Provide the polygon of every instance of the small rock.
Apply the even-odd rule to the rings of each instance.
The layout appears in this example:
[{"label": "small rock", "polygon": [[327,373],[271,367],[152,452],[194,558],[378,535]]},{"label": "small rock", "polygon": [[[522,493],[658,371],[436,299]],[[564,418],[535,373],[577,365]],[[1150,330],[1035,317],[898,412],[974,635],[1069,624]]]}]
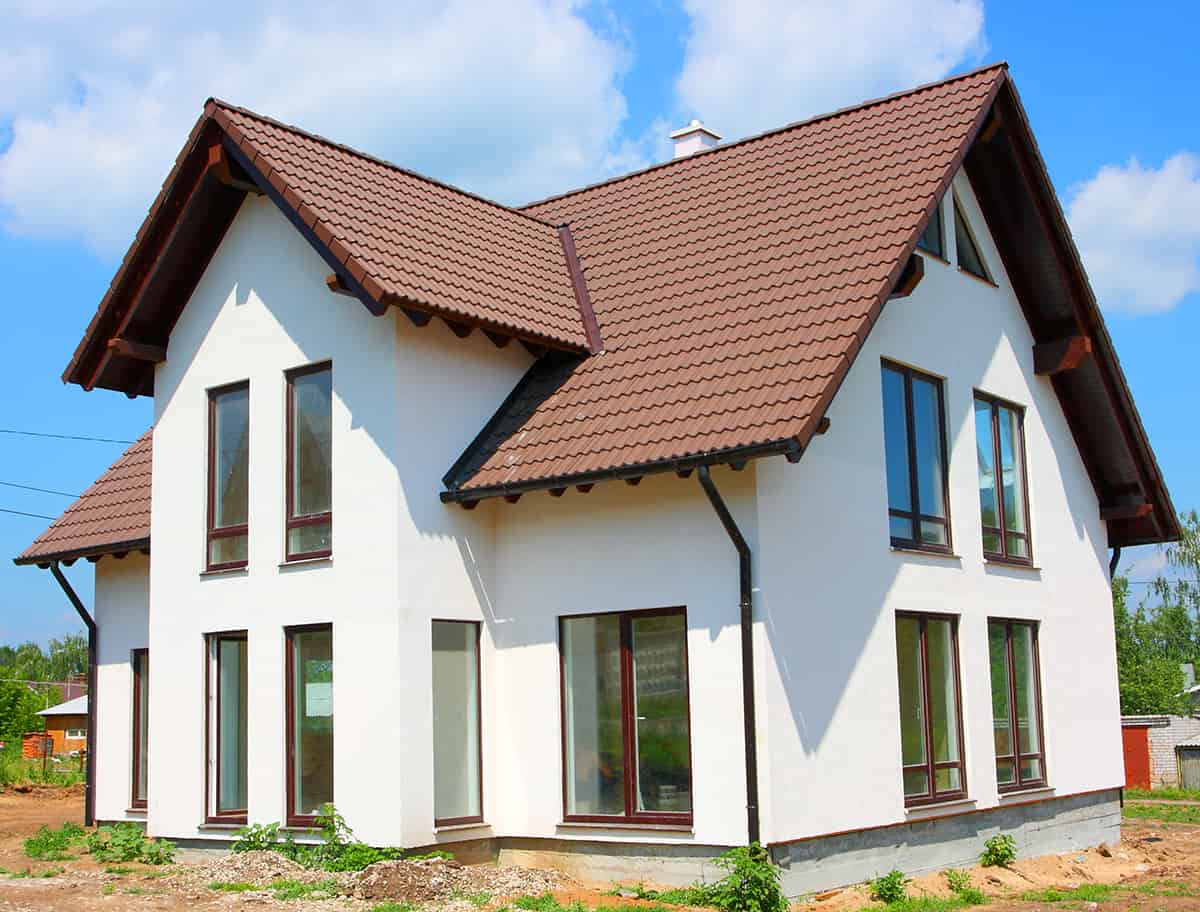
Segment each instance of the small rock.
[{"label": "small rock", "polygon": [[1097,848],[1097,852],[1103,857],[1107,858],[1111,858],[1113,853],[1106,843],[1101,843]]},{"label": "small rock", "polygon": [[638,894],[634,891],[622,890],[618,892],[619,896],[623,898],[636,898]]},{"label": "small rock", "polygon": [[842,890],[838,889],[830,890],[819,893],[814,896],[814,900],[818,902],[823,902],[828,900],[841,894]]},{"label": "small rock", "polygon": [[1088,910],[1088,912],[1094,912],[1099,909],[1098,903],[1093,901],[1083,903],[1083,909]]},{"label": "small rock", "polygon": [[1144,863],[1140,863],[1135,866],[1135,871],[1139,873],[1143,873],[1149,869],[1149,865]]}]

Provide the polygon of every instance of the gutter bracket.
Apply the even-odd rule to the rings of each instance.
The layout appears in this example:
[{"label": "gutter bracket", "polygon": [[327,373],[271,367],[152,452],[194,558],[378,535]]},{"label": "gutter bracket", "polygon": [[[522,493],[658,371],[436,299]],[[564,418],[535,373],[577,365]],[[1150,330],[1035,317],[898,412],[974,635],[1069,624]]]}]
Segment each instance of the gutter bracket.
[{"label": "gutter bracket", "polygon": [[85,826],[90,827],[95,823],[96,740],[98,732],[96,727],[97,695],[98,630],[94,619],[88,612],[72,586],[63,573],[58,561],[53,561],[48,568],[88,629],[88,663],[87,676],[88,698],[88,736],[86,754],[85,813]]}]

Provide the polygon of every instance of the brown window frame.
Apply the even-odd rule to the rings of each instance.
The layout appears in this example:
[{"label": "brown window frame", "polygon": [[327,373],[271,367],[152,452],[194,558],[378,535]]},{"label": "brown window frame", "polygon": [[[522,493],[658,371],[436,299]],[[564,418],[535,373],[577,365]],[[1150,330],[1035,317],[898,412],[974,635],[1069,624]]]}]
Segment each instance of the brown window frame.
[{"label": "brown window frame", "polygon": [[[692,747],[693,733],[690,692],[690,657],[687,639],[687,617],[686,606],[667,607],[626,611],[597,612],[559,616],[558,633],[560,683],[560,734],[562,769],[562,798],[563,820],[568,823],[626,824],[630,823],[673,826],[691,826],[694,818],[694,755]],[[572,619],[617,616],[620,621],[621,702],[624,770],[623,781],[624,813],[619,815],[581,814],[568,814],[568,797],[567,718],[564,637],[564,625]],[[639,618],[678,615],[684,617],[684,665],[686,701],[688,716],[688,758],[689,790],[693,803],[690,812],[639,812],[636,808],[637,773],[633,697],[632,639],[632,621]]]},{"label": "brown window frame", "polygon": [[[888,507],[890,541],[893,547],[942,554],[953,554],[952,530],[944,379],[913,367],[884,358],[881,361],[881,369],[891,370],[902,375],[904,379],[905,407],[905,427],[909,474],[909,500],[913,510],[905,511]],[[940,443],[942,466],[942,488],[946,514],[944,519],[921,513],[920,506],[912,384],[914,377],[934,384],[938,392]],[[922,521],[944,525],[946,541],[945,545],[924,542],[919,535]],[[890,534],[890,519],[893,517],[909,520],[913,538],[901,538]],[[884,453],[886,465],[886,438]]]},{"label": "brown window frame", "polygon": [[[953,200],[952,225],[956,235],[956,249],[955,253],[956,265],[960,273],[967,275],[994,287],[998,287],[991,270],[986,260],[977,235],[961,204],[958,193],[952,193]],[[982,275],[970,269],[963,265],[961,256],[958,251],[958,227],[960,223],[974,249],[983,273]]]},{"label": "brown window frame", "polygon": [[[295,725],[294,660],[293,635],[299,633],[329,631],[332,649],[333,626],[331,622],[309,624],[284,627],[285,663],[285,764],[286,796],[285,825],[294,828],[316,828],[318,815],[303,815],[293,813],[295,805]],[[336,754],[331,759],[331,765],[336,769]],[[336,788],[336,777],[333,782]]]},{"label": "brown window frame", "polygon": [[[949,262],[947,258],[948,254],[946,240],[945,221],[943,215],[944,196],[938,202],[926,226],[917,240],[916,248],[923,253],[931,256],[945,263]],[[931,227],[935,227],[939,249],[935,250],[925,244],[925,237]]]},{"label": "brown window frame", "polygon": [[[901,764],[902,780],[904,771],[924,770],[928,778],[929,790],[928,795],[904,796],[905,807],[917,807],[964,799],[968,796],[968,786],[962,710],[961,668],[959,642],[959,616],[922,612],[896,612],[896,618],[905,617],[919,622],[924,730],[926,761],[922,764]],[[951,622],[951,641],[953,649],[955,700],[955,723],[957,727],[958,761],[934,761],[932,710],[928,660],[927,624],[930,620]],[[936,791],[936,770],[959,769],[960,788],[949,791]]]},{"label": "brown window frame", "polygon": [[[247,641],[247,630],[234,630],[206,634],[204,638],[205,682],[205,821],[211,823],[246,823],[248,815],[247,808],[223,811],[218,810],[213,799],[212,787],[216,785],[216,794],[220,795],[220,721],[219,717],[220,699],[220,679],[218,675],[214,686],[212,671],[218,661],[219,652],[214,653],[214,648],[221,640],[234,640]],[[216,722],[215,736],[216,740],[215,758],[218,763],[214,764],[212,725]]]},{"label": "brown window frame", "polygon": [[[1042,689],[1040,671],[1039,623],[1035,621],[1000,618],[988,618],[988,626],[1004,624],[1006,632],[1007,672],[1010,724],[1013,753],[1008,755],[996,755],[995,762],[1012,761],[1014,770],[1014,783],[1001,785],[997,782],[998,792],[1003,793],[1022,791],[1034,788],[1045,787],[1048,783],[1046,764],[1046,751],[1043,722]],[[1037,714],[1037,728],[1040,751],[1025,753],[1020,750],[1018,705],[1016,689],[1015,660],[1012,635],[1014,625],[1031,628],[1033,652],[1033,681]],[[1038,759],[1042,776],[1028,779],[1021,779],[1021,762],[1026,759]]]},{"label": "brown window frame", "polygon": [[[286,462],[285,478],[286,492],[285,532],[284,539],[285,561],[315,560],[332,556],[332,547],[306,552],[291,552],[289,534],[293,529],[328,523],[330,527],[330,542],[332,542],[332,510],[317,514],[296,516],[294,500],[295,449],[293,438],[295,427],[295,391],[294,382],[296,378],[324,371],[330,371],[332,387],[332,361],[321,362],[292,369],[285,372],[286,402],[285,458]],[[332,474],[332,456],[330,461]]]},{"label": "brown window frame", "polygon": [[[242,535],[247,536],[247,554],[249,550],[248,522],[231,526],[215,527],[216,499],[216,401],[221,395],[243,389],[249,393],[249,379],[208,389],[207,430],[207,510],[205,552],[205,568],[209,572],[246,568],[248,560],[212,562],[212,542],[217,539]],[[247,443],[247,460],[249,460],[249,439]],[[247,434],[249,438],[249,421],[247,421]]]},{"label": "brown window frame", "polygon": [[[142,715],[148,709],[143,706],[141,697],[143,672],[142,665],[144,661],[144,674],[148,680],[149,674],[149,648],[139,648],[131,651],[131,659],[133,690],[132,710],[131,797],[130,807],[134,809],[146,809],[148,804],[148,790],[146,798],[138,798],[141,787],[139,771],[142,747],[141,728]],[[148,765],[147,761],[147,781],[148,779]],[[146,748],[148,758],[148,742]]]},{"label": "brown window frame", "polygon": [[[997,517],[999,528],[984,525],[981,511],[981,539],[985,533],[997,533],[1001,548],[1000,552],[991,552],[984,548],[984,556],[988,561],[1033,566],[1033,550],[1029,501],[1029,478],[1027,467],[1025,427],[1025,410],[1023,406],[979,390],[974,390],[974,401],[986,404],[990,410]],[[1018,432],[1014,443],[1019,449],[1019,454],[1015,454],[1014,465],[1021,473],[1022,496],[1025,522],[1023,531],[1008,531],[1006,527],[1006,517],[1003,491],[999,417],[1001,406],[1016,413]],[[1027,556],[1009,554],[1007,535],[1012,535],[1025,541]]]},{"label": "brown window frame", "polygon": [[475,635],[476,683],[477,733],[476,746],[478,757],[478,800],[480,814],[449,818],[434,818],[434,827],[445,827],[484,822],[484,792],[483,788],[484,774],[483,751],[482,674],[481,651],[481,637],[482,623],[478,621],[447,618],[434,618],[431,622],[431,632],[433,623],[453,623],[473,626]]}]

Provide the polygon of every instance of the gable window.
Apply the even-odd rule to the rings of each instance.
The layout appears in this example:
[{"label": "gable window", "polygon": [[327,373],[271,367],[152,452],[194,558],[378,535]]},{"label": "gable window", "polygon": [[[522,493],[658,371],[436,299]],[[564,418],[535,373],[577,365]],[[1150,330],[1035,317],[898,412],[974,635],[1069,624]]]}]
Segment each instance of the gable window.
[{"label": "gable window", "polygon": [[1028,622],[993,620],[988,625],[997,782],[1001,792],[1046,785],[1042,728],[1039,663],[1036,625]]},{"label": "gable window", "polygon": [[947,615],[897,614],[896,632],[901,724],[903,791],[908,806],[963,797],[967,794],[963,759],[957,640],[957,619]]},{"label": "gable window", "polygon": [[249,383],[243,382],[209,391],[208,419],[208,504],[207,569],[212,570],[246,567],[248,552],[248,511]]},{"label": "gable window", "polygon": [[942,259],[946,258],[943,227],[942,202],[939,201],[930,217],[925,229],[917,242],[918,247]]},{"label": "gable window", "polygon": [[978,245],[957,199],[954,200],[954,213],[955,235],[958,262],[959,268],[989,283],[993,281],[984,261]]},{"label": "gable window", "polygon": [[882,371],[885,449],[890,536],[893,546],[947,552],[951,549],[944,424],[943,383],[937,378],[895,363],[884,361]]},{"label": "gable window", "polygon": [[477,622],[433,621],[433,690],[435,825],[444,826],[482,821],[481,756],[480,658],[479,653],[480,626]]},{"label": "gable window", "polygon": [[286,560],[328,557],[331,553],[332,457],[332,371],[329,362],[297,369],[287,373],[287,481]]},{"label": "gable window", "polygon": [[149,664],[148,649],[138,649],[132,651],[133,690],[132,737],[132,790],[131,807],[141,809],[147,807],[148,763]]},{"label": "gable window", "polygon": [[333,802],[334,723],[333,688],[332,629],[329,625],[287,628],[286,668],[287,756],[287,823],[291,826],[312,826],[323,805]]},{"label": "gable window", "polygon": [[247,640],[245,631],[215,634],[207,637],[206,688],[207,692],[208,820],[245,823],[247,816],[247,757],[248,739],[247,716]]},{"label": "gable window", "polygon": [[990,559],[1028,564],[1032,561],[1026,480],[1023,425],[1024,411],[1019,407],[977,392],[974,402],[984,554]]},{"label": "gable window", "polygon": [[566,820],[599,822],[624,820],[648,823],[690,823],[692,819],[691,763],[685,610],[681,608],[561,618],[560,629],[564,747],[564,799]]}]

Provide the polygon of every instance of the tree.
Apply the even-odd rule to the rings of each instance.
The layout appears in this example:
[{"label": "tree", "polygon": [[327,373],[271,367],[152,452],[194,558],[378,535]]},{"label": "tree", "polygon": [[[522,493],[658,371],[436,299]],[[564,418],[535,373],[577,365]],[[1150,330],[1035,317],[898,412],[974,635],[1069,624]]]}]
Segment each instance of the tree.
[{"label": "tree", "polygon": [[13,681],[0,680],[0,740],[15,739],[27,732],[42,730],[41,718],[36,715],[43,707],[45,701],[26,686]]}]

